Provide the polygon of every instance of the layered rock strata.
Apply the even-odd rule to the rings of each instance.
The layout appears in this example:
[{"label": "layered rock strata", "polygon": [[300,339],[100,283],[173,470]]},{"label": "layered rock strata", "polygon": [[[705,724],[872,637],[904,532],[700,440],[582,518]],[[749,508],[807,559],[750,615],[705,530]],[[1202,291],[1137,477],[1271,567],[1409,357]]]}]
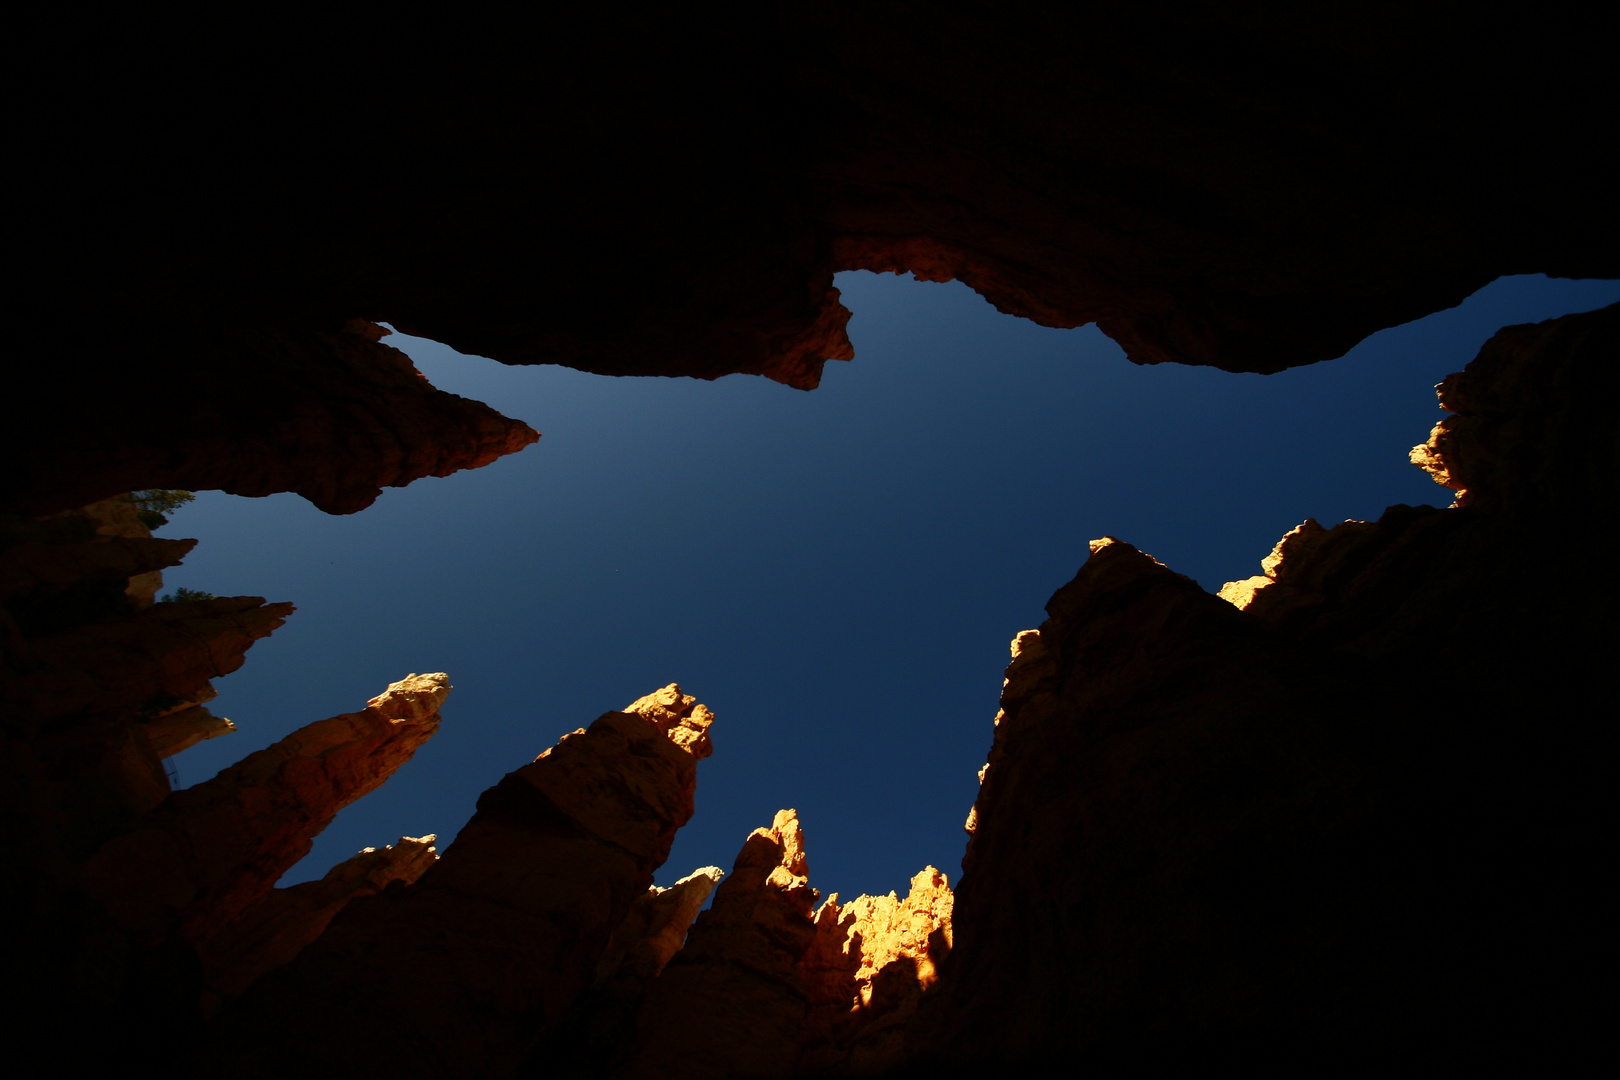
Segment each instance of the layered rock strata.
[{"label": "layered rock strata", "polygon": [[875,1072],[900,1064],[905,1026],[950,948],[952,895],[943,876],[930,866],[914,878],[907,898],[862,896],[840,907],[835,893],[817,909],[818,892],[809,886],[802,828],[793,810],[782,810],[769,828],[756,829],[748,838],[710,908],[693,925],[685,946],[645,993],[633,1045],[621,1064],[579,1070],[578,1075],[710,1077],[793,1075],[807,1071]]},{"label": "layered rock strata", "polygon": [[[711,712],[672,684],[576,731],[486,792],[454,843],[416,882],[352,901],[296,959],[266,976],[217,1019],[193,1061],[241,1075],[278,1077],[299,1073],[358,1075],[382,1072],[401,1077],[481,1077],[510,1075],[594,980],[610,941],[668,853],[675,831],[692,816],[697,762],[710,754]],[[355,1038],[380,1016],[413,1017],[432,1024],[432,1037],[375,1041]]]},{"label": "layered rock strata", "polygon": [[957,896],[956,946],[907,1035],[908,1053],[950,1062],[1014,1058],[1095,1061],[1237,1047],[1328,1055],[1492,1045],[1508,1029],[1543,1046],[1582,1040],[1593,971],[1579,943],[1601,932],[1600,887],[1583,852],[1600,842],[1602,743],[1579,688],[1607,653],[1602,616],[1616,596],[1614,571],[1590,565],[1580,591],[1545,586],[1526,556],[1550,530],[1572,549],[1601,547],[1602,528],[1587,508],[1613,487],[1613,426],[1574,422],[1620,352],[1620,307],[1500,332],[1467,370],[1441,384],[1442,401],[1456,412],[1414,456],[1463,495],[1452,509],[1393,507],[1378,522],[1300,526],[1280,542],[1259,579],[1227,586],[1228,604],[1119,540],[1096,541],[1080,573],[1048,602],[1049,621],[1016,639]]}]

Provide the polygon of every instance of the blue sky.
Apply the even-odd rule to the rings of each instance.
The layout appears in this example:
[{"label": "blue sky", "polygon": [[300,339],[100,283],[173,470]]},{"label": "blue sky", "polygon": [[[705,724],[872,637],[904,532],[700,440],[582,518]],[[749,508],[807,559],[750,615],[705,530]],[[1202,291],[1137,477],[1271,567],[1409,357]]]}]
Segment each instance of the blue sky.
[{"label": "blue sky", "polygon": [[407,672],[448,671],[454,685],[439,734],[380,790],[344,811],[282,884],[313,878],[360,848],[436,831],[442,852],[485,788],[594,717],[674,680],[716,712],[715,755],[700,766],[697,811],[656,880],[667,885],[701,864],[728,866],[747,834],[785,806],[800,810],[814,887],[846,896],[899,889],[928,862],[955,878],[1012,635],[1042,622],[1044,601],[1076,573],[1091,538],[1118,535],[1210,588],[1253,574],[1278,537],[1304,519],[1374,518],[1390,503],[1446,505],[1450,496],[1405,460],[1439,416],[1432,385],[1466,364],[1496,329],[1620,301],[1620,283],[1503,278],[1452,310],[1375,335],[1342,360],[1266,376],[1130,363],[1097,329],[1050,330],[999,313],[964,286],[859,272],[840,275],[857,360],[829,364],[820,389],[806,394],[760,378],[617,380],[554,367],[511,368],[418,339],[392,336],[434,384],[525,420],[544,434],[539,444],[483,469],[390,490],[362,514],[331,518],[291,493],[257,500],[203,492],[161,534],[202,540],[165,586],[294,601],[300,610],[217,687],[214,709],[241,729],[176,758],[182,784],[192,784],[311,721],[354,709]]}]

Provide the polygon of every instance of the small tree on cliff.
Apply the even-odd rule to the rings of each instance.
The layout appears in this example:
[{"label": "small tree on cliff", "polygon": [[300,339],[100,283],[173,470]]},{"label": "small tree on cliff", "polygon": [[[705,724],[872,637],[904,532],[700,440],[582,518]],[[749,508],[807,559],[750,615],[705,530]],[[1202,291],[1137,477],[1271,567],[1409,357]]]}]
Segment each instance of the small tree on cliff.
[{"label": "small tree on cliff", "polygon": [[149,529],[157,529],[168,522],[167,514],[196,498],[192,492],[178,489],[150,489],[131,492],[131,501],[138,507],[137,514],[140,521]]},{"label": "small tree on cliff", "polygon": [[216,595],[205,591],[179,587],[173,592],[159,597],[157,602],[161,603],[182,602],[188,602],[217,599]]}]

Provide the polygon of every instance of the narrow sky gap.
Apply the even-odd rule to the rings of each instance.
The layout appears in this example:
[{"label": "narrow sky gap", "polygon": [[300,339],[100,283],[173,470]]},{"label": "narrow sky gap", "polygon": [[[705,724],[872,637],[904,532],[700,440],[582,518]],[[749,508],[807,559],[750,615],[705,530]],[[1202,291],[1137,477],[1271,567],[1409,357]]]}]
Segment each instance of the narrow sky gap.
[{"label": "narrow sky gap", "polygon": [[485,788],[594,716],[674,680],[716,711],[715,756],[699,767],[698,812],[656,880],[665,885],[706,863],[728,866],[746,834],[784,806],[799,809],[815,886],[849,895],[897,890],[927,862],[955,878],[1011,636],[1042,621],[1044,600],[1075,573],[1093,536],[1119,535],[1211,589],[1254,572],[1279,535],[1303,519],[1373,518],[1394,502],[1445,504],[1449,496],[1404,460],[1438,417],[1432,385],[1464,365],[1498,327],[1589,309],[1620,299],[1619,284],[1504,278],[1456,308],[1374,336],[1342,360],[1265,377],[1172,366],[1136,368],[1095,328],[1057,332],[1000,314],[966,288],[860,273],[840,275],[858,359],[829,365],[821,388],[808,395],[758,378],[613,380],[559,368],[510,368],[417,339],[391,337],[438,387],[489,403],[543,431],[539,445],[480,470],[391,490],[361,515],[329,518],[292,494],[255,500],[203,492],[162,534],[202,541],[165,585],[294,601],[300,611],[218,687],[215,711],[236,721],[240,733],[193,748],[177,760],[182,779],[194,783],[308,722],[355,708],[406,672],[448,670],[455,685],[440,734],[382,789],[346,810],[282,884],[311,879],[360,848],[434,831],[446,847]]}]

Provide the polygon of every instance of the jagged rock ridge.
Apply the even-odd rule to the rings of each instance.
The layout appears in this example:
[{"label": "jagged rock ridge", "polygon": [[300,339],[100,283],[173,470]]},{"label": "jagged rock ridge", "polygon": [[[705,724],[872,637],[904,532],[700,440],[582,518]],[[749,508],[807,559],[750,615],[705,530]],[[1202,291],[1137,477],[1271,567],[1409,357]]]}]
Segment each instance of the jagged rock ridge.
[{"label": "jagged rock ridge", "polygon": [[618,1052],[579,1068],[576,1075],[632,1078],[657,1076],[726,1077],[793,1074],[822,1069],[882,1070],[900,1063],[904,1028],[951,946],[951,893],[942,874],[930,866],[914,877],[907,898],[862,896],[841,906],[835,893],[816,909],[819,893],[809,885],[803,831],[794,810],[781,810],[770,825],[750,834],[709,910],[697,917],[685,946],[646,990],[637,1022]]},{"label": "jagged rock ridge", "polygon": [[[692,816],[697,762],[710,754],[711,712],[673,684],[579,729],[483,794],[476,813],[449,848],[413,883],[352,900],[296,959],[265,976],[215,1021],[192,1060],[198,1068],[228,1067],[241,1076],[283,1076],[298,1072],[470,1077],[511,1075],[594,981],[608,945],[666,857],[676,830]],[[356,1041],[353,1035],[378,1015],[432,1017],[434,1039],[383,1043]],[[654,953],[664,945],[642,941]]]},{"label": "jagged rock ridge", "polygon": [[[298,491],[333,513],[360,509],[384,486],[481,464],[533,440],[526,426],[429,387],[376,338],[378,321],[510,364],[559,363],[606,374],[717,376],[741,371],[814,387],[826,360],[853,356],[833,274],[861,268],[964,281],[1002,310],[1057,327],[1096,322],[1135,359],[1267,372],[1340,355],[1369,333],[1450,306],[1503,273],[1619,277],[1616,213],[1596,132],[1616,127],[1601,38],[1552,13],[1469,14],[1465,31],[1450,10],[1246,9],[1016,6],[918,16],[905,4],[767,6],[670,51],[689,28],[685,13],[507,17],[498,28],[326,22],[318,35],[272,32],[216,50],[177,47],[186,34],[144,21],[104,40],[74,31],[36,37],[59,94],[30,154],[45,229],[24,281],[39,363],[24,371],[40,423],[13,431],[0,510],[58,511],[143,484],[243,492]],[[411,146],[413,167],[374,150]],[[1477,163],[1510,130],[1513,150]]]},{"label": "jagged rock ridge", "polygon": [[[956,901],[956,946],[906,1036],[909,1055],[949,1063],[1011,1058],[1094,1060],[1260,1047],[1321,1052],[1358,1031],[1354,1054],[1488,1038],[1504,1025],[1580,1042],[1590,966],[1562,950],[1599,931],[1598,886],[1580,852],[1595,842],[1601,734],[1579,722],[1582,681],[1604,660],[1599,614],[1616,593],[1613,570],[1594,567],[1583,591],[1541,587],[1527,555],[1552,530],[1573,548],[1600,546],[1601,527],[1585,507],[1613,489],[1611,428],[1572,422],[1620,349],[1620,306],[1500,332],[1467,370],[1441,384],[1442,402],[1457,411],[1413,457],[1449,486],[1467,490],[1451,509],[1394,506],[1379,520],[1324,529],[1311,520],[1282,539],[1257,578],[1228,585],[1219,599],[1120,540],[1097,540],[1079,575],[1048,602],[1049,621],[1015,640]],[[1007,916],[1033,899],[1052,914],[1039,922]],[[1506,882],[1494,867],[1521,868]],[[1560,626],[1557,637],[1524,630]]]},{"label": "jagged rock ridge", "polygon": [[203,1012],[206,1017],[214,1014],[268,972],[289,962],[324,931],[330,922],[351,900],[379,892],[397,882],[410,885],[438,858],[432,834],[420,838],[402,837],[397,845],[365,849],[329,870],[321,879],[274,890],[252,903],[236,918],[203,943],[199,951],[204,968]]},{"label": "jagged rock ridge", "polygon": [[343,807],[379,786],[438,730],[440,708],[451,688],[445,673],[407,676],[370,701],[364,710],[309,724],[206,781],[173,794],[131,828],[107,842],[80,868],[80,884],[120,923],[156,942],[173,936],[200,946],[269,894],[277,879],[308,853],[314,839]]}]

